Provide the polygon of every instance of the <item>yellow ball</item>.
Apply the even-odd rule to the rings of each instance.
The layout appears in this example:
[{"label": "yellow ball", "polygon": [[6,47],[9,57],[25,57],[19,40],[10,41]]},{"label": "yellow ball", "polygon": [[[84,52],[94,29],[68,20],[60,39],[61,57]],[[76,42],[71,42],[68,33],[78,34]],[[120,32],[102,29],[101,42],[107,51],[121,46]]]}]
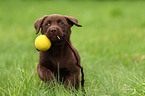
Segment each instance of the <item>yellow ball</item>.
[{"label": "yellow ball", "polygon": [[47,51],[51,46],[51,42],[47,36],[45,35],[42,35],[38,36],[35,40],[35,46],[38,50],[43,51]]}]

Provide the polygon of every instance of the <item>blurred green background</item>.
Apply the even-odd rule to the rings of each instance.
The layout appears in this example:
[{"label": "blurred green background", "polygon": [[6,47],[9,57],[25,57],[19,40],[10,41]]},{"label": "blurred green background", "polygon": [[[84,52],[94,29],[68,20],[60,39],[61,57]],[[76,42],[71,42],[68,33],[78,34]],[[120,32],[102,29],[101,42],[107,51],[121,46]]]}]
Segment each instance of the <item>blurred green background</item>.
[{"label": "blurred green background", "polygon": [[88,1],[90,0],[78,1],[67,0],[61,1],[44,1],[40,2],[40,0],[36,1],[23,1],[0,1],[0,74],[1,78],[0,87],[0,95],[4,96],[13,95],[19,96],[23,95],[30,96],[28,95],[37,96],[69,96],[80,95],[82,94],[81,90],[77,92],[71,92],[67,90],[60,85],[53,87],[41,82],[37,75],[36,68],[38,60],[38,53],[35,48],[34,41],[37,36],[34,29],[33,24],[35,20],[45,15],[56,14],[66,15],[74,17],[78,19],[79,23],[83,25],[83,27],[79,28],[75,26],[72,27],[72,33],[71,38],[72,42],[75,47],[79,52],[81,56],[81,64],[84,69],[86,82],[85,85],[87,96],[101,96],[99,95],[120,96],[124,95],[127,96],[132,96],[145,95],[145,37],[145,11],[144,13],[145,5],[145,1],[138,1],[130,0],[126,1],[122,0],[106,1],[102,0],[98,1]]}]

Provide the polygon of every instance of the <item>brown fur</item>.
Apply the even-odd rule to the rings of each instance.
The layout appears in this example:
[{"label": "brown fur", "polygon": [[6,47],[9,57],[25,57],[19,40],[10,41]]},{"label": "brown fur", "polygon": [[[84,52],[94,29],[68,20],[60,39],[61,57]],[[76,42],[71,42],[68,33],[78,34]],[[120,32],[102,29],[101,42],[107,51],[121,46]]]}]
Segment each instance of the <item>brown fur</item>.
[{"label": "brown fur", "polygon": [[42,52],[44,51],[39,51],[39,62],[37,68],[37,72],[41,80],[46,82],[51,81],[61,81],[66,87],[70,85],[76,88],[77,89],[79,88],[80,80],[80,69],[77,65],[76,59],[72,51],[67,44],[63,39],[58,40],[57,36],[62,37],[63,37],[69,42],[76,54],[80,65],[80,58],[79,54],[76,49],[72,46],[70,38],[71,32],[71,27],[74,25],[81,27],[80,23],[79,25],[77,19],[73,17],[64,16],[56,14],[52,14],[54,15],[46,15],[43,17],[39,19],[38,19],[34,22],[34,26],[36,30],[36,34],[38,34],[41,27],[41,33],[46,35],[51,41],[52,44],[50,49],[48,51]]}]

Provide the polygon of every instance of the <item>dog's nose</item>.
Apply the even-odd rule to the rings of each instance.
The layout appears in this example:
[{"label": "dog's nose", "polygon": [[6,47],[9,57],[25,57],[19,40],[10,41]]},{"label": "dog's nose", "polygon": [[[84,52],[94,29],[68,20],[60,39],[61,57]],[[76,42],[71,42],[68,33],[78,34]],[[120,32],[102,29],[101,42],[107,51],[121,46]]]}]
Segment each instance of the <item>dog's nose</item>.
[{"label": "dog's nose", "polygon": [[52,28],[51,27],[50,32],[55,33],[57,30],[57,28]]}]

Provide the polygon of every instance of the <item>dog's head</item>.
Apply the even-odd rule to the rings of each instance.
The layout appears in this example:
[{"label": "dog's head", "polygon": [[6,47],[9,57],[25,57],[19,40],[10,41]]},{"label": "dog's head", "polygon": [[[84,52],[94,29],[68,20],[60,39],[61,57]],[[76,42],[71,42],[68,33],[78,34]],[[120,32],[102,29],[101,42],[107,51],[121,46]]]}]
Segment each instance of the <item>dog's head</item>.
[{"label": "dog's head", "polygon": [[41,18],[37,19],[34,23],[34,26],[36,30],[36,34],[38,34],[41,27],[41,33],[45,35],[49,38],[50,38],[51,41],[56,41],[57,39],[58,41],[57,36],[61,37],[65,37],[69,38],[71,33],[71,32],[70,28],[74,25],[78,26],[79,27],[83,26],[79,24],[78,25],[78,20],[76,18],[72,17],[64,16],[56,14],[52,14],[54,15],[46,15]]}]

